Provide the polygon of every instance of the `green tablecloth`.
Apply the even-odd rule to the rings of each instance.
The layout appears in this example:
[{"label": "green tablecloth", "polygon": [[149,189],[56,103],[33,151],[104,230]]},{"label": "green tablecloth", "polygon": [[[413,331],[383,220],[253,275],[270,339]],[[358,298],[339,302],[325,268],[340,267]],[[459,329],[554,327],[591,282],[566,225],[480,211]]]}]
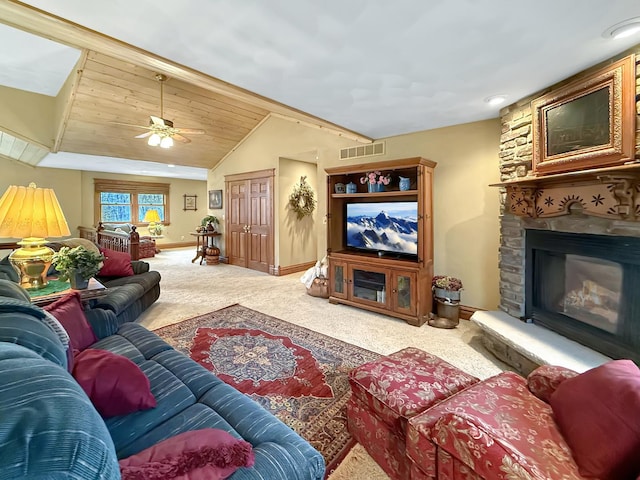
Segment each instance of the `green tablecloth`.
[{"label": "green tablecloth", "polygon": [[41,289],[31,289],[27,290],[31,298],[37,296],[39,297],[59,292],[66,290],[70,288],[69,281],[65,282],[57,280],[49,280],[47,286]]}]

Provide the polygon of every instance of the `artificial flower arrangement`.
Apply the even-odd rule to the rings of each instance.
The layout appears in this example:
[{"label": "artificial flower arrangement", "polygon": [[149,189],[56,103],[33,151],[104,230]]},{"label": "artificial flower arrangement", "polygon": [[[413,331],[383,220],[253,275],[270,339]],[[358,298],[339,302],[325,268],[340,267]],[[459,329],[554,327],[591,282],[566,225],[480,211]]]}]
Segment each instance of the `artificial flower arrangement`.
[{"label": "artificial flower arrangement", "polygon": [[391,181],[391,175],[382,175],[381,171],[373,171],[371,172],[367,172],[365,176],[361,177],[360,180],[361,184],[369,183],[370,184],[388,185]]},{"label": "artificial flower arrangement", "polygon": [[432,287],[443,289],[445,290],[458,291],[463,289],[463,285],[461,280],[451,276],[447,276],[439,275],[433,277],[432,282]]}]

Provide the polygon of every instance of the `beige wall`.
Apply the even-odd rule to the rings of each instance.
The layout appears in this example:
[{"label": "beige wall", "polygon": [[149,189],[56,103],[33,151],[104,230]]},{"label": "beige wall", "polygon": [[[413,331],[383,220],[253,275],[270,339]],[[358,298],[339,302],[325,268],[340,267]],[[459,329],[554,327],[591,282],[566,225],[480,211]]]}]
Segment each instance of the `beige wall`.
[{"label": "beige wall", "polygon": [[464,285],[462,304],[485,309],[496,309],[499,302],[499,283],[498,254],[500,233],[499,220],[499,190],[488,185],[499,182],[499,147],[501,128],[499,119],[482,121],[387,138],[385,159],[421,156],[437,162],[434,174],[434,274],[439,275],[451,275],[460,278]]},{"label": "beige wall", "polygon": [[[126,175],[83,171],[81,180],[82,184],[82,226],[88,226],[95,225],[94,218],[94,179],[99,178],[146,182],[170,183],[170,225],[165,226],[162,239],[157,240],[157,244],[193,242],[196,240],[189,233],[194,231],[196,226],[200,225],[202,218],[206,215],[208,199],[206,181],[201,181],[144,176]],[[197,195],[197,211],[189,210],[184,212],[184,194],[191,195]],[[141,227],[139,233],[146,236],[148,232],[145,227]]]},{"label": "beige wall", "polygon": [[[279,167],[281,158],[303,161],[317,164],[315,183],[309,183],[317,194],[318,206],[317,211],[308,227],[314,229],[318,233],[317,252],[295,253],[295,258],[302,259],[292,264],[315,261],[326,254],[326,233],[321,221],[326,213],[326,191],[325,174],[322,165],[332,159],[337,159],[339,149],[356,144],[353,141],[316,128],[306,127],[294,122],[275,117],[268,117],[241,145],[222,162],[208,173],[208,189],[224,189],[225,175],[241,173],[272,168],[277,170],[274,185],[274,206],[280,206],[285,200],[281,198]],[[293,265],[285,262],[280,258],[281,246],[293,244],[291,240],[280,238],[283,229],[279,227],[283,221],[284,213],[276,207],[274,213],[275,236],[274,240],[275,250],[274,265],[279,268]],[[211,213],[223,219],[224,211],[210,210]],[[221,245],[222,253],[226,254],[223,239]],[[290,191],[285,188],[287,200]],[[224,204],[227,201],[225,193]]]},{"label": "beige wall", "polygon": [[[38,187],[47,188],[52,188],[55,192],[70,229],[72,236],[77,236],[76,226],[81,225],[83,204],[77,200],[81,197],[81,171],[35,167],[23,164],[14,160],[10,160],[0,156],[0,196],[4,193],[9,185],[27,186],[30,182],[34,182]],[[0,239],[0,241],[12,241],[16,239]]]},{"label": "beige wall", "polygon": [[[317,207],[312,215],[298,219],[296,213],[289,208],[289,196],[295,187],[299,183],[302,176],[306,176],[306,183],[317,187],[321,183],[317,181],[317,165],[307,162],[281,158],[278,165],[278,181],[279,189],[278,196],[279,200],[275,208],[279,212],[278,233],[275,244],[279,254],[281,266],[297,265],[314,260],[318,250],[318,230],[324,227],[323,223],[317,221]],[[318,189],[314,187],[314,192]]]},{"label": "beige wall", "polygon": [[26,141],[29,140],[35,143],[49,148],[53,145],[54,131],[54,108],[55,98],[8,87],[0,86],[0,124],[0,129]]},{"label": "beige wall", "polygon": [[[271,118],[264,123],[233,153],[208,174],[208,188],[224,188],[224,175],[276,167],[275,195],[276,265],[282,267],[319,259],[326,254],[326,229],[323,222],[326,212],[326,175],[324,169],[332,166],[363,163],[408,157],[421,156],[437,162],[434,179],[434,268],[436,273],[460,277],[465,285],[462,304],[485,309],[496,309],[499,301],[498,249],[499,245],[499,190],[488,185],[499,181],[498,157],[500,136],[500,121],[494,119],[386,138],[386,155],[344,161],[338,158],[339,149],[356,144],[355,142],[277,118]],[[291,172],[302,165],[282,161],[282,159],[316,162],[316,180],[312,186],[317,194],[318,206],[313,219],[307,219],[308,227],[303,230],[291,228],[292,223],[287,221],[287,212],[282,209],[294,184],[300,179]],[[316,254],[312,255],[305,240],[301,245],[297,240],[313,230],[317,233]]]},{"label": "beige wall", "polygon": [[[113,174],[27,166],[19,162],[0,157],[0,195],[4,192],[9,185],[27,185],[33,181],[40,187],[53,188],[64,212],[72,236],[78,236],[77,226],[94,226],[94,178],[105,178],[125,180],[170,183],[170,212],[171,224],[164,229],[164,238],[159,240],[157,244],[194,242],[194,238],[188,232],[192,232],[206,214],[207,196],[206,182],[202,181]],[[184,203],[183,194],[197,195],[197,211],[183,211]],[[141,228],[140,233],[144,235],[148,234],[146,228]],[[0,241],[12,241],[16,239],[0,239]]]}]

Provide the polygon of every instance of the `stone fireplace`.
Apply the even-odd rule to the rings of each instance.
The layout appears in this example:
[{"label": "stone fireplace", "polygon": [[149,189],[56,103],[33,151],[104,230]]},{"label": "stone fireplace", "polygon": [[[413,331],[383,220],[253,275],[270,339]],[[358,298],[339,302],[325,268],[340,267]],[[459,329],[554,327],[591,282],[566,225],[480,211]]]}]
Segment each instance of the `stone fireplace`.
[{"label": "stone fireplace", "polygon": [[[640,254],[640,122],[636,121],[635,163],[585,177],[556,175],[559,179],[545,183],[538,177],[530,182],[533,156],[532,113],[530,101],[549,91],[572,81],[573,77],[561,83],[501,110],[502,132],[500,150],[500,164],[501,182],[516,182],[514,187],[501,188],[500,237],[499,265],[500,273],[500,310],[524,322],[532,321],[609,356],[631,358],[640,361],[640,323],[629,328],[629,316],[640,318],[640,300],[635,307],[634,295],[640,297],[640,276],[626,284],[635,264],[606,257],[615,245],[634,245],[621,251],[624,255],[634,257]],[[587,245],[592,236],[604,237],[607,241],[586,246],[589,254],[579,250],[555,252],[555,245],[568,242],[573,235],[584,236]],[[547,266],[537,266],[547,278],[534,289],[533,256]],[[610,346],[611,337],[619,333],[624,337],[633,337],[633,344]],[[640,64],[636,62],[636,111],[640,116]],[[586,306],[589,301],[608,305],[594,317],[594,305]],[[567,313],[575,313],[569,328],[560,321],[572,316]],[[555,213],[544,211],[545,205],[554,205]],[[546,232],[550,234],[550,245],[544,246]],[[633,52],[640,55],[640,46]],[[539,249],[537,257],[532,253]]]}]

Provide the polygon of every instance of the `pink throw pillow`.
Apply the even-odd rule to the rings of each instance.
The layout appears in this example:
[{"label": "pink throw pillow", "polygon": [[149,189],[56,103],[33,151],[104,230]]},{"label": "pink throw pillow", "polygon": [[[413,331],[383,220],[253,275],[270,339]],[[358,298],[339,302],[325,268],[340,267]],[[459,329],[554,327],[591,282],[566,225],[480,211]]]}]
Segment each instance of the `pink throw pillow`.
[{"label": "pink throw pillow", "polygon": [[82,351],[97,341],[97,339],[85,316],[81,301],[81,297],[79,292],[75,291],[67,294],[61,298],[43,308],[54,316],[60,322],[67,332],[70,338],[71,346],[73,350]]},{"label": "pink throw pillow", "polygon": [[243,440],[239,440],[223,430],[208,428],[199,430],[189,431],[167,439],[119,462],[122,476],[122,480],[166,480],[170,479],[191,480],[214,480],[225,479],[234,473],[237,468],[245,466],[250,468],[254,463],[254,456],[251,444]]},{"label": "pink throw pillow", "polygon": [[551,396],[550,403],[559,427],[573,454],[581,475],[588,477],[595,477],[605,480],[623,480],[636,478],[640,469],[640,403],[640,370],[631,360],[615,360],[602,365],[561,383]]},{"label": "pink throw pillow", "polygon": [[156,406],[156,401],[150,389],[150,383],[147,377],[134,362],[125,357],[105,350],[87,349],[75,356],[72,374],[78,383],[89,397],[97,411],[105,418],[132,413],[138,411],[145,410]]},{"label": "pink throw pillow", "polygon": [[119,252],[104,248],[100,248],[101,253],[105,256],[105,258],[103,266],[99,272],[98,276],[109,277],[122,277],[135,275],[131,263],[131,257],[129,253],[123,252]]}]

